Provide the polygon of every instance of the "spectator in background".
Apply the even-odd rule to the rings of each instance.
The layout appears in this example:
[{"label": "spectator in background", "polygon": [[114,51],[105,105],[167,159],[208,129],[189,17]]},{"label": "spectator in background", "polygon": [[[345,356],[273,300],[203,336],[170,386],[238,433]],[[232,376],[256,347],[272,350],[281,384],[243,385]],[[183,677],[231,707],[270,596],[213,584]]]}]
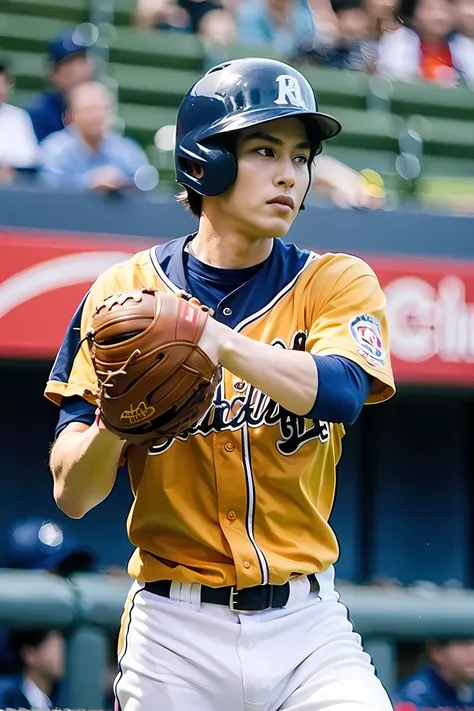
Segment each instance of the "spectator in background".
[{"label": "spectator in background", "polygon": [[271,45],[274,52],[284,57],[292,58],[298,55],[303,49],[308,50],[313,47],[316,35],[316,29],[314,17],[305,0],[243,0],[237,14],[238,40],[243,43],[254,44],[266,44]]},{"label": "spectator in background", "polygon": [[59,525],[52,521],[39,518],[32,518],[16,522],[8,533],[5,548],[5,554],[4,567],[12,569],[37,570],[44,570],[65,577],[77,572],[88,572],[96,569],[96,556],[88,547],[79,544],[74,538],[66,535]]},{"label": "spectator in background", "polygon": [[364,175],[326,153],[322,153],[315,158],[312,174],[311,194],[327,197],[336,205],[345,209],[352,208],[367,210],[377,210],[384,206],[386,198],[382,177],[373,171],[365,171],[373,174],[371,181]]},{"label": "spectator in background", "polygon": [[474,705],[474,695],[472,689],[472,685],[474,681],[474,640],[429,641],[426,650],[428,665],[404,681],[396,690],[392,698],[396,711],[415,711],[419,709],[426,711],[443,708],[448,709],[472,709]]},{"label": "spectator in background", "polygon": [[54,132],[59,131],[67,124],[67,96],[72,88],[84,82],[92,80],[94,71],[93,64],[87,53],[87,46],[82,41],[80,33],[76,30],[65,32],[55,37],[50,43],[48,54],[50,64],[49,79],[50,87],[42,92],[28,110],[32,121],[38,142],[42,142],[47,136]]},{"label": "spectator in background", "polygon": [[474,44],[474,4],[473,0],[454,0],[455,22],[457,32],[463,35],[467,38],[471,40],[471,44]]},{"label": "spectator in background", "polygon": [[68,127],[50,136],[42,143],[40,157],[40,169],[43,180],[52,187],[71,187],[108,192],[117,191],[133,186],[135,177],[140,168],[149,165],[146,155],[135,142],[111,131],[112,113],[112,102],[110,94],[104,86],[96,82],[88,82],[74,88],[70,95],[70,106],[71,122]]},{"label": "spectator in background", "polygon": [[[97,568],[96,555],[86,547],[81,545],[73,538],[65,534],[58,524],[41,518],[30,518],[20,521],[16,521],[7,532],[6,539],[2,548],[2,567],[19,570],[43,570],[54,575],[59,575],[66,578],[75,573],[91,572]],[[8,643],[9,630],[1,626],[0,631],[0,674],[13,674],[18,669],[18,659],[13,656]],[[6,708],[0,702],[0,709]]]},{"label": "spectator in background", "polygon": [[62,635],[56,631],[30,630],[13,630],[9,633],[8,640],[9,647],[18,664],[19,675],[13,679],[0,690],[0,709],[34,709],[43,710],[53,708],[53,702],[56,686],[63,676],[64,662],[64,641]]},{"label": "spectator in background", "polygon": [[469,77],[473,78],[472,53],[467,52],[464,42],[459,43],[459,36],[454,32],[456,17],[453,4],[448,0],[416,0],[409,27],[401,27],[395,31],[384,34],[379,44],[378,72],[390,78],[406,81],[419,79],[448,86],[452,86]]},{"label": "spectator in background", "polygon": [[377,41],[374,35],[373,26],[369,12],[361,0],[336,0],[333,4],[337,25],[337,34],[329,38],[330,42],[324,41],[317,44],[312,51],[312,59],[332,68],[372,72],[375,68],[377,52]]},{"label": "spectator in background", "polygon": [[474,89],[474,0],[453,0],[453,7],[455,15],[455,25],[456,33],[452,40],[455,56],[459,58],[461,64],[460,71],[461,77],[465,84]]},{"label": "spectator in background", "polygon": [[214,45],[227,45],[235,39],[235,21],[233,15],[221,0],[138,0],[135,19],[137,27],[144,29],[153,29],[177,31],[197,34],[207,43]]},{"label": "spectator in background", "polygon": [[0,58],[0,182],[11,182],[14,178],[17,169],[30,169],[36,166],[38,155],[38,147],[30,117],[27,112],[20,108],[7,103],[9,89],[14,84],[6,60]]},{"label": "spectator in background", "polygon": [[365,0],[364,4],[369,14],[370,18],[373,36],[378,39],[386,32],[394,31],[400,27],[400,20],[399,16],[400,8],[400,0]]},{"label": "spectator in background", "polygon": [[[45,571],[51,574],[67,577],[75,573],[96,571],[97,565],[96,555],[87,547],[79,544],[74,538],[66,534],[58,524],[52,521],[41,518],[30,518],[15,522],[7,532],[4,544],[1,548],[2,554],[1,566],[10,569],[32,570]],[[13,657],[8,644],[8,629],[0,627],[0,674],[11,674],[15,672],[18,660]],[[0,709],[4,708],[0,703]]]},{"label": "spectator in background", "polygon": [[[96,554],[88,547],[80,543],[53,521],[40,518],[31,518],[15,522],[8,532],[3,549],[4,555],[3,566],[10,569],[40,570],[66,578],[77,573],[100,572]],[[11,708],[29,708],[19,694],[23,685],[18,678],[9,678],[19,671],[18,664],[21,657],[19,653],[19,641],[26,639],[20,635],[25,634],[29,645],[37,647],[41,659],[51,661],[53,670],[59,668],[54,665],[54,657],[49,656],[54,652],[56,642],[51,642],[49,635],[56,638],[56,633],[31,632],[21,633],[1,628],[0,633],[0,674],[8,674],[7,685],[0,675],[0,709]],[[104,696],[107,701],[101,708],[113,709],[112,684],[116,674],[116,634],[111,634],[109,642],[109,662],[104,679]],[[127,573],[113,567],[109,567],[102,571],[110,577],[118,577]],[[49,696],[48,690],[39,684],[37,685]],[[52,681],[58,682],[61,678],[57,676]],[[23,696],[33,697],[23,692]],[[2,705],[8,701],[10,706]],[[8,694],[4,696],[6,689]]]}]

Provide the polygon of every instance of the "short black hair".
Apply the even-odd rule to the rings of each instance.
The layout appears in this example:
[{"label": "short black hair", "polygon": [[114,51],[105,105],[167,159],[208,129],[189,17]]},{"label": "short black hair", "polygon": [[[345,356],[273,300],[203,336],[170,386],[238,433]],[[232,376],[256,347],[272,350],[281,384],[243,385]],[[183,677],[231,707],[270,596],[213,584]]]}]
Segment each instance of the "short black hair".
[{"label": "short black hair", "polygon": [[178,194],[177,198],[177,202],[182,205],[185,209],[190,211],[193,215],[199,219],[201,215],[202,209],[202,196],[192,189],[186,186],[185,186],[183,191]]},{"label": "short black hair", "polygon": [[336,13],[348,10],[365,10],[363,0],[331,0],[331,5],[334,12]]},{"label": "short black hair", "polygon": [[23,669],[25,665],[22,654],[22,650],[26,647],[30,647],[37,648],[42,644],[51,632],[49,629],[13,629],[8,632],[7,639],[7,646],[13,657],[19,671]]}]

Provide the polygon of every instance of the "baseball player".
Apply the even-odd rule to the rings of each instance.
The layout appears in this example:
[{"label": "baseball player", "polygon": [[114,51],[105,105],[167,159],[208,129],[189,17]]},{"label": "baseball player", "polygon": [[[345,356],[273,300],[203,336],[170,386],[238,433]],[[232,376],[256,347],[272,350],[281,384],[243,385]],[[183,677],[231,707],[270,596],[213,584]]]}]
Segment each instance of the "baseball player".
[{"label": "baseball player", "polygon": [[[123,614],[119,648],[119,670],[115,685],[117,707],[123,711],[364,711],[389,711],[391,704],[335,590],[333,565],[338,557],[337,539],[328,522],[333,504],[336,469],[345,428],[356,420],[364,403],[381,403],[394,394],[384,297],[375,274],[363,260],[344,254],[318,254],[281,242],[299,212],[310,185],[312,161],[325,141],[340,133],[339,121],[320,112],[312,89],[303,76],[290,66],[268,59],[245,59],[224,63],[210,70],[186,95],[179,110],[176,139],[176,177],[186,192],[180,199],[200,218],[197,233],[146,250],[101,274],[76,311],[47,383],[46,395],[61,407],[51,459],[55,499],[63,512],[77,519],[106,498],[113,486],[119,464],[128,459],[134,501],[128,520],[129,538],[136,547],[128,566],[134,580]],[[83,346],[96,305],[109,295],[141,287],[180,294],[184,291],[214,310],[214,318],[208,318],[198,346],[224,372],[211,408],[197,424],[178,436],[150,447],[142,465],[137,465],[135,448],[106,429],[96,405],[97,379],[88,349]]]}]

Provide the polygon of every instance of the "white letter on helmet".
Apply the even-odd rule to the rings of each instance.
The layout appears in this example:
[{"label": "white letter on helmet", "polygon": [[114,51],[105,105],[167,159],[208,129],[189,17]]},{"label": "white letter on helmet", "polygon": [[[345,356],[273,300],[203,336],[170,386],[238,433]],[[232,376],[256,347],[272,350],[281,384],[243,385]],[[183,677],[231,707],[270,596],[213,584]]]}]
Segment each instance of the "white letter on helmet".
[{"label": "white letter on helmet", "polygon": [[278,86],[278,97],[274,103],[281,105],[294,105],[305,109],[305,105],[302,96],[301,88],[296,78],[290,75],[279,75],[276,79]]}]

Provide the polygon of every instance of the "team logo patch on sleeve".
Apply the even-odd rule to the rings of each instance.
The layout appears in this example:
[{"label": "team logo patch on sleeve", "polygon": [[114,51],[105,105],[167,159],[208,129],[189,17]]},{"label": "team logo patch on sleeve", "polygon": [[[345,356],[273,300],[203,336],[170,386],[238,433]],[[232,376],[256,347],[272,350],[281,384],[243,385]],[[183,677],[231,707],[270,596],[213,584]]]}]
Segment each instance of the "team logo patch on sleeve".
[{"label": "team logo patch on sleeve", "polygon": [[365,358],[370,365],[384,365],[386,356],[381,337],[380,326],[376,319],[370,315],[366,314],[362,314],[352,319],[350,323],[350,331],[353,339],[358,347],[357,352]]}]

